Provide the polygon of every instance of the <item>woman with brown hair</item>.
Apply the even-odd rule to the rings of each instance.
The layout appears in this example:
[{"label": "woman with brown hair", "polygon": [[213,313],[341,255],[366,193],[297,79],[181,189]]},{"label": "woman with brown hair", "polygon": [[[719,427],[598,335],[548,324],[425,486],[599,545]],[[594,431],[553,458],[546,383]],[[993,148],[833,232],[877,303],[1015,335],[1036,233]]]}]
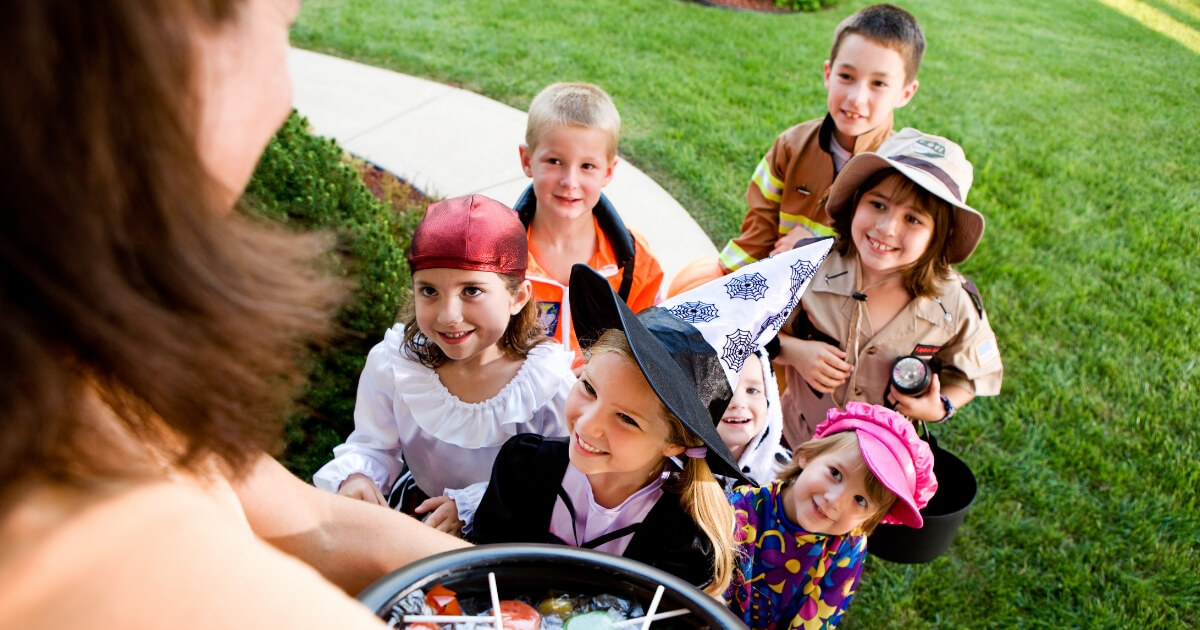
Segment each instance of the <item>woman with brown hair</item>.
[{"label": "woman with brown hair", "polygon": [[4,227],[0,232],[0,362],[0,627],[286,627],[373,626],[378,622],[348,596],[391,569],[424,555],[465,544],[397,513],[320,491],[292,476],[271,458],[306,349],[326,338],[344,287],[319,271],[327,243],[318,237],[293,235],[232,210],[263,148],[289,111],[290,85],[286,65],[288,27],[299,9],[299,0],[41,0],[0,6],[0,196]]}]

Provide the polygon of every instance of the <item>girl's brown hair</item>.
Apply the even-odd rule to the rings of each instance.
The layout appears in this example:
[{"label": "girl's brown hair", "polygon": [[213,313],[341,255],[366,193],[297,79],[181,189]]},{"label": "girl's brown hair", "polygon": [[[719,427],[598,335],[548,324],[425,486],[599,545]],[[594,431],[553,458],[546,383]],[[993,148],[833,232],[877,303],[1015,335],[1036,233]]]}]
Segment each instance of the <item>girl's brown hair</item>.
[{"label": "girl's brown hair", "polygon": [[[806,462],[810,462],[824,454],[851,448],[856,454],[860,453],[857,435],[852,431],[843,431],[831,435],[805,442],[795,449],[792,462],[779,473],[779,478],[783,483],[783,487],[787,487],[795,481],[803,470]],[[861,525],[864,534],[870,534],[886,515],[898,498],[882,484],[866,464],[862,461],[861,465],[865,470],[865,485],[868,499],[875,509],[865,522]]]},{"label": "girl's brown hair", "polygon": [[[236,475],[264,449],[274,450],[293,392],[305,375],[301,362],[312,344],[330,333],[330,317],[345,289],[320,270],[328,239],[294,235],[229,210],[226,191],[211,178],[198,151],[197,30],[225,28],[240,16],[238,0],[140,0],[136,2],[41,0],[3,3],[0,9],[0,86],[0,178],[4,229],[0,231],[0,346],[5,348],[0,369],[0,511],[12,507],[20,488],[47,481],[75,486],[162,475],[144,465],[149,459],[184,468],[199,468],[213,455]],[[131,451],[142,457],[130,460],[114,453]]]},{"label": "girl's brown hair", "polygon": [[866,179],[856,190],[852,200],[834,219],[834,227],[839,235],[834,247],[842,256],[852,257],[858,254],[851,235],[851,225],[861,199],[868,192],[895,178],[894,203],[910,203],[916,210],[929,215],[933,223],[933,233],[927,248],[917,260],[902,272],[902,279],[907,290],[915,297],[929,297],[937,294],[936,281],[949,277],[950,265],[947,259],[948,243],[954,228],[954,208],[948,203],[929,192],[893,168],[886,168],[878,171]]},{"label": "girl's brown hair", "polygon": [[[539,318],[536,301],[531,295],[525,305],[517,314],[510,317],[509,323],[498,344],[507,356],[514,359],[524,359],[535,346],[551,340],[546,335]],[[422,333],[416,323],[415,308],[415,295],[403,304],[398,321],[405,325],[402,346],[403,352],[409,357],[418,361],[424,366],[433,369],[445,364],[449,359],[437,344]],[[510,295],[516,294],[524,280],[515,276],[496,273],[505,283]]]},{"label": "girl's brown hair", "polygon": [[[717,598],[723,594],[731,581],[734,567],[735,551],[733,538],[734,512],[720,482],[716,479],[704,458],[687,458],[682,472],[672,478],[669,489],[679,494],[681,505],[710,540],[714,551],[713,579],[703,590]],[[589,359],[607,352],[616,354],[633,365],[637,364],[625,333],[615,328],[604,332],[588,350]],[[656,413],[669,424],[668,443],[689,448],[705,444],[660,402]]]}]

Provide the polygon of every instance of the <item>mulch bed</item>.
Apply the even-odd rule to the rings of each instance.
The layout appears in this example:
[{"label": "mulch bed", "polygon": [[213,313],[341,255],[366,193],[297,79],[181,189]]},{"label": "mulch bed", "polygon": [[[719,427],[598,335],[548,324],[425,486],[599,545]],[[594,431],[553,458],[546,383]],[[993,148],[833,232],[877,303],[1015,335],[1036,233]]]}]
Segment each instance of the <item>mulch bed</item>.
[{"label": "mulch bed", "polygon": [[795,11],[778,7],[773,0],[688,0],[697,4],[741,10],[769,13],[792,13]]},{"label": "mulch bed", "polygon": [[394,174],[366,160],[362,160],[355,165],[364,183],[374,196],[390,206],[398,212],[403,212],[413,208],[423,209],[429,204],[436,201]]}]

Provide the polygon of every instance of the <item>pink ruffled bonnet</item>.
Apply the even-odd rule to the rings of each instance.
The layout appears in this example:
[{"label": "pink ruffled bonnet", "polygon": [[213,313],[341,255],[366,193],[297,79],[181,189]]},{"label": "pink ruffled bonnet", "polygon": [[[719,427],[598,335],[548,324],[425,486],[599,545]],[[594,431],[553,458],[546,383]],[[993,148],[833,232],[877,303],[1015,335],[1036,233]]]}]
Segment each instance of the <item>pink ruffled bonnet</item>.
[{"label": "pink ruffled bonnet", "polygon": [[816,427],[813,440],[839,432],[852,430],[856,432],[863,459],[874,475],[898,499],[881,522],[885,523],[897,523],[919,528],[924,525],[920,510],[925,507],[936,492],[938,484],[933,471],[933,455],[927,443],[919,438],[911,422],[900,414],[881,406],[850,400],[844,409],[833,408],[828,411],[826,420]]}]

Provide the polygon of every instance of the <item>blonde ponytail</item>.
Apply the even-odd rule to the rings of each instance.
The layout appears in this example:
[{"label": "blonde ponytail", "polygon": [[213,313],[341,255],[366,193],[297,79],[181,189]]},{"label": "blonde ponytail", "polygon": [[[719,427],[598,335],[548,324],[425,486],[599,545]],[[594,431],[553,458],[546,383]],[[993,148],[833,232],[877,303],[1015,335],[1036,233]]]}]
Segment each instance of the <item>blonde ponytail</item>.
[{"label": "blonde ponytail", "polygon": [[683,508],[711,541],[714,553],[713,580],[703,591],[719,599],[730,584],[735,563],[734,558],[735,551],[733,538],[734,522],[734,511],[720,483],[714,476],[706,461],[702,458],[688,459],[683,471],[679,476],[681,503]]}]

